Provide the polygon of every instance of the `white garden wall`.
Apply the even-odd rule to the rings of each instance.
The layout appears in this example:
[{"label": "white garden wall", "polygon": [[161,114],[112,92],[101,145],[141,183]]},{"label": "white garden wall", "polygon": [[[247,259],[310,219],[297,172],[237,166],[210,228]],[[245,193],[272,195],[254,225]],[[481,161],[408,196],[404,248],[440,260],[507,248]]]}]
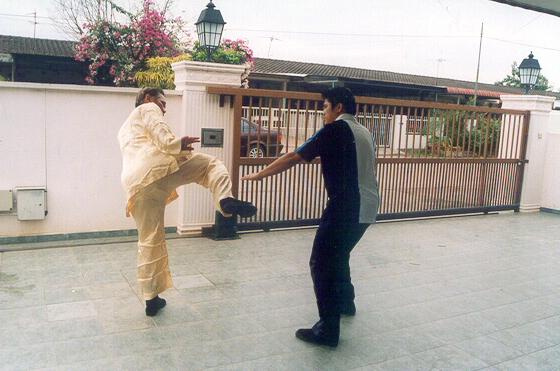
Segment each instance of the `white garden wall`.
[{"label": "white garden wall", "polygon": [[[121,157],[116,135],[121,125],[134,107],[134,101],[137,89],[2,82],[0,86],[0,190],[8,190],[24,186],[45,186],[47,190],[48,215],[42,221],[18,221],[16,214],[0,213],[0,237],[7,237],[132,229],[136,227],[133,220],[124,216],[125,199],[120,183]],[[181,92],[167,92],[168,110],[166,118],[178,135],[181,129]],[[166,214],[166,226],[176,226],[178,217],[178,202],[168,206]]]}]

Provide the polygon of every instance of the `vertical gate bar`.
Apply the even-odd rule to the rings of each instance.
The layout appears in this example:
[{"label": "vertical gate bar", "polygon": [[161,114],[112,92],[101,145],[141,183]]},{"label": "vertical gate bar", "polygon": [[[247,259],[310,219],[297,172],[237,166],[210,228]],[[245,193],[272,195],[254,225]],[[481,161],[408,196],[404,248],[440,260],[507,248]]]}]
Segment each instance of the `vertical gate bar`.
[{"label": "vertical gate bar", "polygon": [[443,181],[444,186],[443,209],[448,209],[449,207],[449,200],[450,178],[451,173],[450,169],[451,167],[450,162],[446,161],[443,163],[444,179],[444,183]]},{"label": "vertical gate bar", "polygon": [[403,121],[402,123],[403,111],[404,107],[402,106],[401,105],[400,110],[399,121],[395,127],[398,127],[399,132],[398,134],[398,138],[397,157],[399,158],[401,157],[401,153],[402,135],[402,129]]},{"label": "vertical gate bar", "polygon": [[442,194],[443,190],[442,181],[441,162],[437,162],[434,167],[436,176],[435,179],[434,192],[435,190],[435,201],[433,206],[433,210],[437,210],[442,208]]},{"label": "vertical gate bar", "polygon": [[[389,175],[387,163],[383,164],[380,164],[383,166],[381,166],[383,174],[382,179],[383,177],[383,189],[382,194],[386,194],[388,193],[389,183]],[[381,199],[381,205],[379,205],[383,207],[383,211],[387,209],[385,200]]]},{"label": "vertical gate bar", "polygon": [[523,136],[522,132],[525,122],[526,121],[522,120],[522,116],[518,116],[518,120],[517,131],[515,142],[515,150],[514,154],[511,158],[521,158],[520,155],[520,146],[523,141],[522,136]]},{"label": "vertical gate bar", "polygon": [[413,189],[414,189],[413,193],[412,204],[413,211],[417,211],[418,210],[417,205],[420,194],[420,179],[421,181],[420,172],[420,163],[413,163],[413,177],[414,185]]},{"label": "vertical gate bar", "polygon": [[287,110],[286,114],[287,118],[286,129],[286,153],[290,152],[289,145],[289,137],[291,122],[291,99],[287,99]]},{"label": "vertical gate bar", "polygon": [[398,210],[402,210],[403,213],[405,210],[405,197],[406,191],[405,187],[406,183],[406,168],[407,164],[405,163],[401,163],[401,176],[399,180],[400,182],[400,190],[399,195]]},{"label": "vertical gate bar", "polygon": [[399,175],[397,169],[397,163],[389,163],[389,164],[391,171],[392,182],[391,197],[391,203],[389,208],[387,209],[391,212],[396,212],[397,209],[396,206],[398,199],[398,185]]},{"label": "vertical gate bar", "polygon": [[465,148],[466,135],[467,131],[467,122],[470,116],[471,111],[467,111],[469,112],[466,112],[461,123],[462,133],[463,133],[462,137],[461,148],[462,157],[468,157],[466,156],[467,154]]},{"label": "vertical gate bar", "polygon": [[[268,126],[267,124],[268,130],[267,134],[266,151],[266,157],[271,157],[270,154],[270,147],[271,127],[273,126],[272,117],[272,102],[273,98],[269,96],[268,101],[269,99],[268,112]],[[277,157],[277,151],[275,146],[275,152],[273,157]],[[279,128],[277,128],[277,133],[279,132]]]},{"label": "vertical gate bar", "polygon": [[510,146],[510,142],[509,137],[512,135],[513,131],[511,128],[512,124],[512,119],[513,117],[515,121],[514,115],[509,113],[508,117],[508,121],[507,128],[508,126],[507,135],[508,136],[504,135],[504,142],[505,140],[504,149],[505,147],[503,159],[504,158],[511,158],[509,146]]},{"label": "vertical gate bar", "polygon": [[516,189],[515,196],[515,204],[520,204],[521,195],[525,164],[527,147],[528,133],[530,123],[529,120],[529,112],[526,112],[523,116],[523,129],[522,134],[520,140],[521,141],[518,166],[518,176]]},{"label": "vertical gate bar", "polygon": [[287,195],[286,197],[287,192],[286,187],[286,173],[288,172],[282,172],[280,175],[280,180],[279,180],[282,191],[281,196],[279,210],[280,217],[278,218],[281,220],[286,220],[286,201]]},{"label": "vertical gate bar", "polygon": [[234,110],[233,137],[233,147],[231,176],[232,180],[232,193],[234,197],[239,197],[239,185],[240,179],[239,174],[241,143],[242,99],[242,95],[236,95],[233,97],[234,101]]},{"label": "vertical gate bar", "polygon": [[315,165],[313,164],[309,164],[308,166],[309,170],[309,174],[311,181],[310,180],[309,195],[309,206],[308,204],[309,210],[307,217],[309,219],[314,219],[314,214],[315,200],[314,202],[316,182],[315,181]]},{"label": "vertical gate bar", "polygon": [[390,154],[391,159],[394,155],[394,146],[395,130],[396,114],[397,106],[393,106],[393,114],[388,124],[390,136],[390,149],[391,147]]},{"label": "vertical gate bar", "polygon": [[[426,170],[425,168],[427,178],[426,187],[426,196],[424,204],[424,210],[431,210],[432,201],[433,195],[433,183],[434,175],[433,162],[429,162],[427,163],[426,164]],[[430,176],[427,175],[429,174]]]},{"label": "vertical gate bar", "polygon": [[420,112],[420,118],[419,125],[417,133],[418,137],[418,143],[419,141],[418,148],[418,153],[417,157],[426,157],[426,149],[422,150],[423,134],[425,131],[425,108],[422,108]]},{"label": "vertical gate bar", "polygon": [[[473,135],[473,123],[474,123],[476,119],[476,115],[473,111],[469,113],[468,126],[468,133],[469,133],[467,137],[467,153],[468,157],[473,157],[474,159],[474,153],[471,153],[471,142]],[[467,127],[465,125],[465,131],[467,131]]]},{"label": "vertical gate bar", "polygon": [[454,149],[455,145],[454,141],[455,137],[455,126],[457,117],[461,114],[459,110],[454,110],[449,112],[451,112],[451,126],[450,147],[450,156],[451,158],[455,157],[454,154]]},{"label": "vertical gate bar", "polygon": [[317,163],[313,165],[315,169],[315,179],[316,183],[315,192],[315,206],[314,211],[316,216],[319,216],[321,211],[321,187],[322,185],[320,177],[320,165]]},{"label": "vertical gate bar", "polygon": [[[258,117],[257,136],[257,141],[256,145],[257,150],[260,148],[262,127],[262,120],[263,110],[262,105],[263,101],[263,97],[259,97],[258,102],[259,102],[258,111]],[[258,157],[258,151],[256,156]],[[264,157],[264,152],[263,155]]]},{"label": "vertical gate bar", "polygon": [[487,158],[492,158],[493,137],[493,114],[489,113],[491,114],[488,114],[487,126],[488,132],[488,145]]},{"label": "vertical gate bar", "polygon": [[472,184],[473,184],[473,173],[472,171],[473,167],[473,163],[466,163],[466,188],[463,200],[465,207],[473,207],[471,200],[471,197],[474,192]]},{"label": "vertical gate bar", "polygon": [[417,132],[418,118],[418,109],[416,106],[414,109],[414,122],[413,120],[414,125],[411,127],[413,128],[412,135],[412,146],[411,157],[414,158],[415,150],[415,145]]},{"label": "vertical gate bar", "polygon": [[314,101],[314,110],[315,114],[314,117],[313,130],[313,134],[315,134],[317,130],[317,126],[318,110],[318,101]]},{"label": "vertical gate bar", "polygon": [[494,175],[495,169],[493,165],[495,164],[488,162],[487,165],[488,170],[489,170],[486,175],[487,175],[487,182],[488,186],[487,188],[488,190],[487,195],[486,206],[493,206],[494,188]]},{"label": "vertical gate bar", "polygon": [[305,120],[304,133],[304,138],[303,142],[304,142],[309,138],[308,131],[309,112],[309,100],[306,100],[305,103]]},{"label": "vertical gate bar", "polygon": [[502,170],[500,176],[501,181],[502,179],[502,186],[500,189],[499,204],[504,205],[506,205],[506,200],[504,196],[509,182],[509,179],[507,175],[507,171],[509,166],[507,163],[500,163]]},{"label": "vertical gate bar", "polygon": [[[424,194],[425,190],[425,164],[427,163],[418,163],[417,170],[418,168],[418,195],[416,203],[415,208],[418,211],[422,211],[422,207],[423,199],[425,196]],[[423,121],[421,121],[421,129],[423,125]]]},{"label": "vertical gate bar", "polygon": [[295,144],[294,148],[295,150],[298,146],[299,136],[300,116],[300,110],[301,102],[298,98],[296,105],[296,114],[295,133]]},{"label": "vertical gate bar", "polygon": [[431,157],[434,157],[435,139],[436,135],[436,129],[438,121],[438,111],[437,109],[432,109],[431,111],[433,110],[433,124],[430,123],[429,126],[431,126],[431,128],[429,128],[430,140],[429,138],[431,149]]},{"label": "vertical gate bar", "polygon": [[[516,116],[512,114],[510,116],[509,114],[508,126],[507,137],[503,138],[506,142],[505,147],[505,154],[504,158],[508,158],[509,159],[513,158],[513,149],[512,149],[514,145],[512,137],[513,138],[514,137],[515,129]],[[512,122],[512,117],[513,119],[513,125]]]},{"label": "vertical gate bar", "polygon": [[489,122],[488,118],[489,114],[487,112],[484,116],[484,126],[485,130],[484,149],[484,156],[483,156],[485,159],[488,158],[487,149],[488,149],[489,133]]},{"label": "vertical gate bar", "polygon": [[460,163],[459,166],[459,180],[458,184],[459,184],[457,191],[458,191],[457,198],[457,203],[459,208],[465,208],[466,206],[463,198],[465,193],[467,177],[466,179],[466,172],[467,168],[466,167],[467,163]]},{"label": "vertical gate bar", "polygon": [[[383,157],[386,158],[387,143],[386,136],[387,132],[386,123],[387,120],[385,118],[385,122],[383,119],[383,113],[386,112],[383,107],[383,106],[380,105],[380,112],[379,123],[381,138],[383,145]],[[388,113],[388,111],[385,115],[387,119]],[[389,107],[385,106],[386,110],[387,109]]]}]

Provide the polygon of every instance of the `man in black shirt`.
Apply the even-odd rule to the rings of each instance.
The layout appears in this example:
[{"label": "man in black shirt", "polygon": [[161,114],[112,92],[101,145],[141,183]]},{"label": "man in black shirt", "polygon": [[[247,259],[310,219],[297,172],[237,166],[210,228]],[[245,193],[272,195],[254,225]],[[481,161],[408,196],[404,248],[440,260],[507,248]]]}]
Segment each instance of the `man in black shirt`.
[{"label": "man in black shirt", "polygon": [[346,88],[339,87],[330,89],[323,94],[324,102],[324,127],[293,152],[285,154],[260,172],[246,176],[242,180],[260,180],[266,177],[280,173],[303,161],[309,162],[319,156],[321,160],[322,171],[328,196],[328,201],[315,237],[310,262],[310,266],[320,319],[311,329],[299,329],[295,335],[303,341],[335,347],[338,345],[340,329],[340,315],[355,315],[354,288],[351,282],[349,265],[350,253],[365,232],[369,225],[375,222],[379,203],[378,189],[376,180],[375,145],[371,133],[355,120],[356,106],[354,95]]}]

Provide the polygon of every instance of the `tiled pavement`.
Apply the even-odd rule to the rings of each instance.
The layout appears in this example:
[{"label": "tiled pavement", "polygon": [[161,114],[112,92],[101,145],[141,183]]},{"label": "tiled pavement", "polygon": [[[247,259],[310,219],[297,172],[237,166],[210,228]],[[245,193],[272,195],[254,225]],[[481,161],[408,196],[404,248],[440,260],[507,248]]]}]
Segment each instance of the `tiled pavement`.
[{"label": "tiled pavement", "polygon": [[294,339],[295,328],[313,324],[317,314],[307,265],[314,229],[245,234],[240,240],[217,242],[206,239],[174,239],[169,241],[170,259],[176,287],[163,295],[169,304],[157,317],[147,318],[135,293],[135,243],[127,242],[0,253],[0,369],[98,370],[200,370],[419,370],[442,369],[475,370],[560,370],[560,215],[544,214],[507,214],[378,224],[370,229],[355,250],[351,262],[357,294],[357,316],[343,319],[340,345],[336,350],[311,346]]}]

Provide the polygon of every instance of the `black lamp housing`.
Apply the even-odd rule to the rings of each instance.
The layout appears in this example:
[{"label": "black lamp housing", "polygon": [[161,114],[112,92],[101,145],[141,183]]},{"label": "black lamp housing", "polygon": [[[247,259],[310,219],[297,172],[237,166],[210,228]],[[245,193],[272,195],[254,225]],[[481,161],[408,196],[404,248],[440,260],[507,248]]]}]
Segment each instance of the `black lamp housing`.
[{"label": "black lamp housing", "polygon": [[533,53],[531,52],[528,57],[523,60],[519,66],[519,69],[521,84],[525,88],[525,92],[528,93],[536,84],[541,68],[537,59],[534,59]]},{"label": "black lamp housing", "polygon": [[207,49],[207,58],[209,61],[211,55],[220,44],[222,34],[225,23],[226,24],[219,10],[215,9],[215,5],[211,1],[207,4],[207,8],[202,11],[196,23],[198,38],[201,46]]}]

